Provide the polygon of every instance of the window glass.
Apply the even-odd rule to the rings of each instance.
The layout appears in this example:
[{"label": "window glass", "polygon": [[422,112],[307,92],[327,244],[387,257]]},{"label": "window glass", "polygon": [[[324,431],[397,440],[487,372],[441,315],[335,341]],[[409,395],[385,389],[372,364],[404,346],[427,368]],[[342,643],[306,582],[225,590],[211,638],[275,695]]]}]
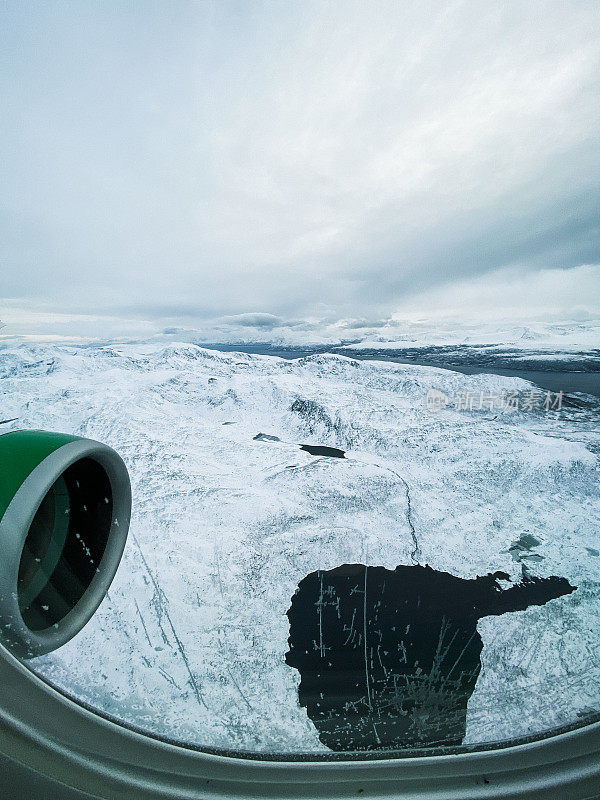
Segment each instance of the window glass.
[{"label": "window glass", "polygon": [[[412,749],[485,745],[535,735],[593,719],[600,707],[598,544],[598,397],[580,394],[563,396],[561,408],[544,408],[545,391],[516,378],[487,374],[469,376],[430,367],[315,353],[294,360],[204,349],[191,344],[22,348],[4,352],[4,385],[11,396],[31,398],[18,425],[66,429],[79,419],[77,432],[109,443],[125,458],[132,480],[134,507],[128,543],[116,579],[96,614],[80,634],[57,651],[25,663],[59,689],[103,713],[148,732],[204,748],[265,755],[408,751]],[[67,502],[62,481],[53,488],[53,508],[43,503],[33,524],[32,541]],[[513,397],[504,408],[460,404],[465,393]],[[23,553],[23,595],[33,587],[30,556],[44,549],[38,544]],[[431,402],[440,395],[450,399],[444,406]]]},{"label": "window glass", "polygon": [[[0,2],[0,431],[35,429],[99,440],[122,456],[132,477],[133,513],[127,546],[113,583],[88,625],[59,649],[26,662],[33,671],[88,707],[151,734],[223,752],[274,756],[405,753],[489,746],[588,723],[600,716],[600,296],[597,2],[404,2],[400,0],[104,2],[61,2]],[[88,464],[84,475],[66,472],[39,507],[21,558],[18,587],[6,592],[0,545],[0,635],[30,656],[66,638],[77,602],[92,612],[92,583],[104,590],[97,559],[117,560],[116,509],[130,501]]]}]

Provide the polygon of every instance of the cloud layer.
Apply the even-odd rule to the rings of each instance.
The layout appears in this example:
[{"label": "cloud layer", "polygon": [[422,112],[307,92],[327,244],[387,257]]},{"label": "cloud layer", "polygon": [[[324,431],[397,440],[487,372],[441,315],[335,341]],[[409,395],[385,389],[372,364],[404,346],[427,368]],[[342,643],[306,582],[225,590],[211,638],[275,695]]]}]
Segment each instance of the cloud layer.
[{"label": "cloud layer", "polygon": [[[443,307],[449,295],[460,310],[460,286],[475,285],[491,273],[509,276],[474,302],[510,306],[511,289],[502,297],[502,288],[549,272],[600,263],[598,221],[600,40],[595,2],[507,4],[440,2],[412,4],[382,3],[181,3],[171,6],[103,7],[82,3],[48,6],[3,5],[0,15],[6,45],[0,70],[5,106],[0,193],[0,295],[16,307],[117,319],[194,321],[227,318],[232,325],[273,331],[285,320],[387,320],[428,298]],[[559,316],[579,304],[564,299],[557,279],[555,293],[544,300],[548,313]]]}]

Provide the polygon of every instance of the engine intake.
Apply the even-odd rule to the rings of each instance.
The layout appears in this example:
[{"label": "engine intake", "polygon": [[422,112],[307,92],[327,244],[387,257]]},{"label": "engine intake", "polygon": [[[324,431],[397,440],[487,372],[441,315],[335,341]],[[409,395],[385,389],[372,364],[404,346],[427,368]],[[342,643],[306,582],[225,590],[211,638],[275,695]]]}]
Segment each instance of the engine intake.
[{"label": "engine intake", "polygon": [[90,619],[102,601],[115,575],[125,546],[131,513],[131,488],[126,466],[114,450],[98,442],[64,434],[30,430],[10,432],[0,436],[0,639],[9,650],[21,658],[31,658],[57,649],[76,635]]}]

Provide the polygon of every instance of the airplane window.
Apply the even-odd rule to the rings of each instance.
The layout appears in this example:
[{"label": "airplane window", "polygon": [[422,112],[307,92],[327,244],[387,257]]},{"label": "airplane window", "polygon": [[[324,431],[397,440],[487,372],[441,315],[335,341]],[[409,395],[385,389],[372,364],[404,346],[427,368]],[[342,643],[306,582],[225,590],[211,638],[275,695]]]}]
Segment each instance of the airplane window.
[{"label": "airplane window", "polygon": [[[189,343],[12,349],[4,377],[8,391],[31,398],[24,416],[7,427],[26,426],[43,416],[48,428],[65,429],[79,413],[81,434],[110,443],[126,461],[133,485],[133,513],[127,545],[117,575],[98,611],[72,642],[24,663],[61,691],[105,715],[150,734],[205,749],[255,756],[411,753],[493,746],[593,721],[600,709],[597,461],[597,396],[570,394],[561,410],[526,406],[531,387],[518,379],[491,375],[467,375],[425,367],[320,353],[289,359],[207,349]],[[61,611],[37,578],[50,573],[60,553],[81,543],[70,536],[84,523],[82,507],[96,510],[101,531],[110,493],[100,470],[85,498],[77,498],[75,471],[54,485],[35,516],[22,557],[20,607],[32,627]],[[428,407],[427,393],[479,392],[513,392],[519,406],[501,410]],[[104,375],[112,376],[108,403]]]},{"label": "airplane window", "polygon": [[88,709],[143,733],[203,750],[258,759],[364,759],[493,748],[600,721],[600,296],[598,99],[600,50],[596,2],[402,2],[398,0],[105,2],[0,2],[0,646],[6,667],[64,709],[74,709],[32,677],[36,675]]}]

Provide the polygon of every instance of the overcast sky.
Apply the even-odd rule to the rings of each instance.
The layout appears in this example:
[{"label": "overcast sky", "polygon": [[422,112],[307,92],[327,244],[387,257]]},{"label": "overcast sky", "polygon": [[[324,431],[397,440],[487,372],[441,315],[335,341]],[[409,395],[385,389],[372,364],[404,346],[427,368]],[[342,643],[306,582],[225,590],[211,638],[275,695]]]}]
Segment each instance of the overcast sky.
[{"label": "overcast sky", "polygon": [[[2,121],[0,131],[0,317],[21,328],[88,319],[106,320],[106,331],[200,325],[241,314],[270,315],[279,321],[356,319],[374,323],[411,314],[531,315],[584,318],[598,314],[600,267],[598,226],[600,162],[600,15],[597,1],[585,2],[312,2],[18,2],[0,4]],[[268,328],[273,318],[241,317]]]}]

